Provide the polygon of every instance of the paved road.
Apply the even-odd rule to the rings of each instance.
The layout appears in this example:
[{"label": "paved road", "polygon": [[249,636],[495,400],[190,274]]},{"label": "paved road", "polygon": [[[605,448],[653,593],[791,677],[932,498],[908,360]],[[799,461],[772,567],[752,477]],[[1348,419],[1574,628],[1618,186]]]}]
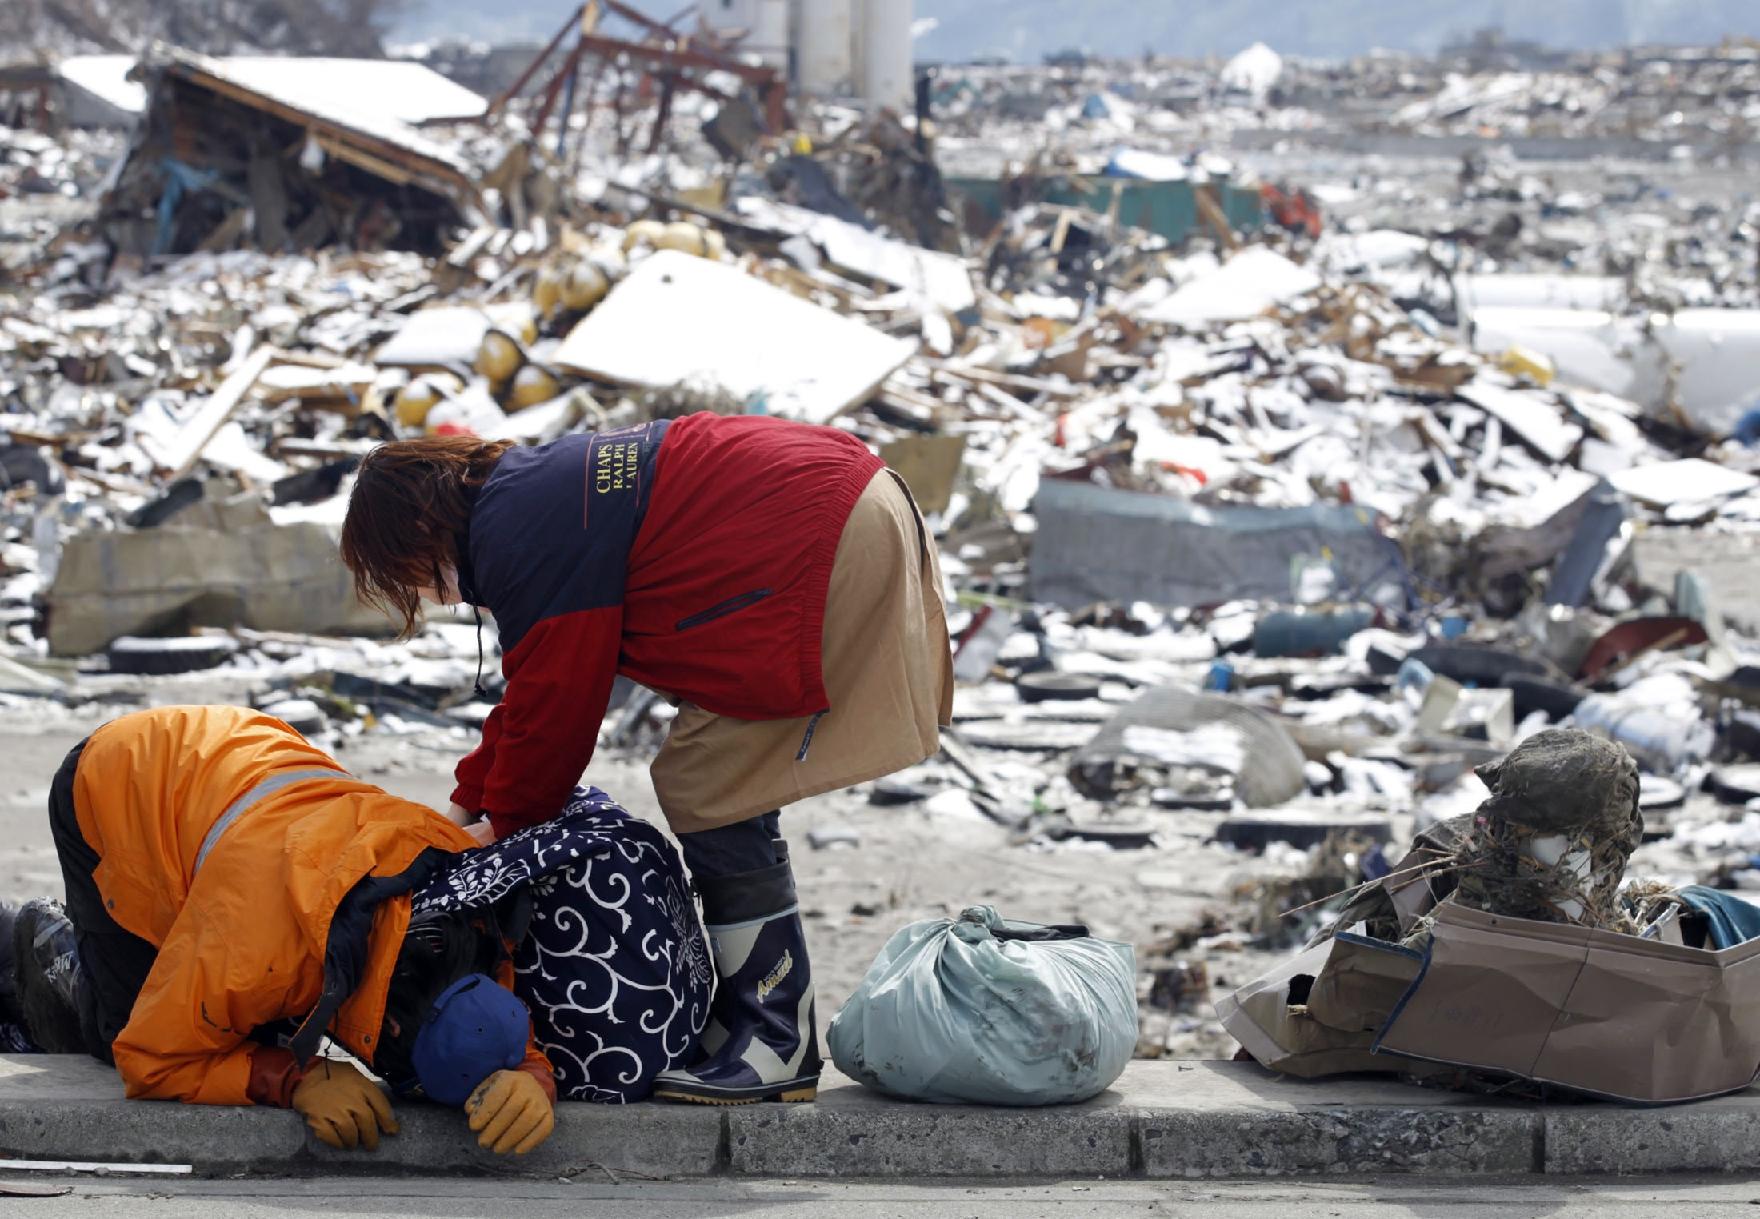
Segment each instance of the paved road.
[{"label": "paved road", "polygon": [[[206,1182],[159,1179],[72,1180],[73,1195],[54,1199],[0,1197],[0,1219],[77,1215],[84,1219],[264,1219],[297,1215],[341,1219],[495,1216],[499,1219],[588,1219],[595,1216],[638,1216],[642,1219],[891,1219],[1026,1219],[1042,1215],[1063,1219],[1160,1216],[1206,1219],[1393,1219],[1646,1219],[1667,1213],[1683,1216],[1760,1215],[1760,1181],[1733,1178],[1599,1181],[1544,1184],[1390,1180],[1344,1183],[1225,1183],[1070,1182],[1012,1186],[843,1182],[732,1181],[613,1183],[585,1178],[548,1184],[456,1179],[357,1177],[328,1179]],[[55,1177],[0,1175],[0,1191],[17,1184],[36,1190],[65,1183]]]}]

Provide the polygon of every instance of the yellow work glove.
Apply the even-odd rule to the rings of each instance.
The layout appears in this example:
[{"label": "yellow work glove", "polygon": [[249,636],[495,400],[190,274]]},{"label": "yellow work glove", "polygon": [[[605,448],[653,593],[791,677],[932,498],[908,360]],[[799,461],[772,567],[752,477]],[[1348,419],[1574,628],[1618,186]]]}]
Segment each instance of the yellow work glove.
[{"label": "yellow work glove", "polygon": [[479,1146],[501,1155],[524,1155],[545,1141],[554,1129],[554,1113],[552,1101],[534,1076],[524,1070],[506,1069],[493,1073],[477,1088],[465,1105],[470,1130],[479,1134]]},{"label": "yellow work glove", "polygon": [[317,1058],[292,1093],[292,1107],[305,1117],[309,1128],[321,1142],[338,1149],[351,1149],[361,1145],[368,1150],[377,1150],[380,1132],[396,1134],[399,1128],[386,1095],[380,1087],[349,1063]]}]

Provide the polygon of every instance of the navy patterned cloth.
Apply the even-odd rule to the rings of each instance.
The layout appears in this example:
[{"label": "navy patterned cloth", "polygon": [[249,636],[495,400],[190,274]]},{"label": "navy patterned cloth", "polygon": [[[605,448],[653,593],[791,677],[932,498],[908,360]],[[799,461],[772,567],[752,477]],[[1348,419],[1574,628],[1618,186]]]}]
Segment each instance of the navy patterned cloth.
[{"label": "navy patterned cloth", "polygon": [[619,1104],[645,1099],[660,1071],[688,1064],[707,1019],[713,983],[709,951],[678,853],[655,827],[630,815],[598,788],[578,789],[558,817],[482,848],[461,852],[457,866],[439,875],[414,896],[416,912],[495,908],[500,912],[529,898],[529,921],[514,951],[515,991],[532,1011],[535,1037],[556,1070],[559,1098]]}]

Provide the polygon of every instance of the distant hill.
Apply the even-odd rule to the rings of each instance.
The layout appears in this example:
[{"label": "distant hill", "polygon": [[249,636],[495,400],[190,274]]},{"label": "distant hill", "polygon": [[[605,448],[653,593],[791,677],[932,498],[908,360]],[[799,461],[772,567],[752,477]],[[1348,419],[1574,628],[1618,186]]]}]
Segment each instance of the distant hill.
[{"label": "distant hill", "polygon": [[1259,40],[1286,54],[1341,60],[1376,48],[1432,53],[1447,42],[1487,27],[1500,26],[1507,36],[1565,49],[1588,49],[1648,42],[1714,44],[1727,34],[1760,35],[1760,4],[1753,0],[1443,0],[1107,0],[917,0],[918,14],[939,19],[937,28],[917,43],[920,57],[961,59],[989,52],[1009,54],[1018,61],[1037,61],[1047,52],[1071,47],[1108,55],[1136,55],[1146,51],[1188,57],[1232,54]]},{"label": "distant hill", "polygon": [[377,57],[383,53],[381,37],[389,27],[391,14],[404,0],[0,0],[0,64],[93,52],[134,53],[159,40],[207,53],[235,54],[268,52],[310,55]]},{"label": "distant hill", "polygon": [[[1282,53],[1340,59],[1376,48],[1428,52],[1481,28],[1500,25],[1508,36],[1573,50],[1641,43],[1710,44],[1729,34],[1760,37],[1760,0],[1211,0],[915,0],[916,16],[936,19],[936,27],[917,41],[918,57],[948,61],[1001,53],[1019,62],[1038,62],[1045,53],[1074,47],[1098,54],[1132,56],[1148,51],[1183,56],[1227,55],[1261,39]],[[491,6],[476,0],[412,0],[395,33],[404,40],[462,36],[500,42],[549,36],[575,6],[570,0],[502,0]],[[667,18],[681,10],[685,0],[635,0],[637,8]]]}]

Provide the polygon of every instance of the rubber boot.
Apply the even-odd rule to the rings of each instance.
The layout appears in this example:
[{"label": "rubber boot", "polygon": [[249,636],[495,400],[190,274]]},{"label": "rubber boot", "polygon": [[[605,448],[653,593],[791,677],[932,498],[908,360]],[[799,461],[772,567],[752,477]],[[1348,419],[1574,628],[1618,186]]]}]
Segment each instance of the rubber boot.
[{"label": "rubber boot", "polygon": [[12,934],[17,1006],[25,1032],[36,1046],[49,1053],[86,1053],[77,997],[81,978],[74,928],[57,900],[38,898],[25,903],[13,923]]},{"label": "rubber boot", "polygon": [[822,1064],[817,1042],[814,990],[790,864],[786,860],[762,870],[699,880],[706,922],[719,982],[700,1049],[704,1057],[692,1067],[664,1072],[656,1080],[655,1098],[706,1104],[732,1105],[769,1101],[799,1102],[814,1100]]},{"label": "rubber boot", "polygon": [[18,1000],[17,977],[14,934],[21,904],[10,901],[0,901],[0,1024],[11,1023],[22,1027],[23,1019]]}]

